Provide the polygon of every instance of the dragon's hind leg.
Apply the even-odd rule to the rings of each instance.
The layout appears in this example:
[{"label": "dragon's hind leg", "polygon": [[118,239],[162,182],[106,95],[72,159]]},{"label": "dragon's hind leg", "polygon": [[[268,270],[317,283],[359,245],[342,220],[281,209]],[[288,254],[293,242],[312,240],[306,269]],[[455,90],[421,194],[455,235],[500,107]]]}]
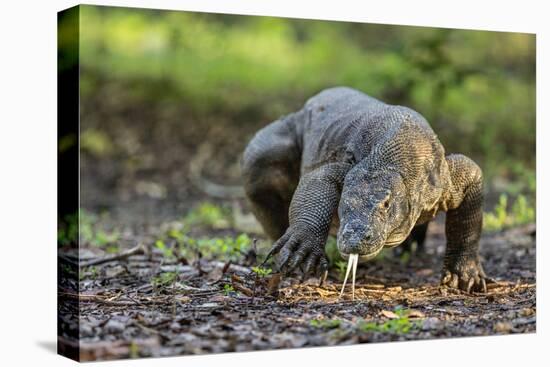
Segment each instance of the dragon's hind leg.
[{"label": "dragon's hind leg", "polygon": [[256,134],[248,145],[243,155],[242,166],[245,193],[254,214],[261,224],[265,232],[271,239],[276,240],[284,234],[289,225],[289,208],[292,197],[298,183],[299,179],[301,153],[297,143],[295,127],[297,117],[295,113],[267,125]]}]

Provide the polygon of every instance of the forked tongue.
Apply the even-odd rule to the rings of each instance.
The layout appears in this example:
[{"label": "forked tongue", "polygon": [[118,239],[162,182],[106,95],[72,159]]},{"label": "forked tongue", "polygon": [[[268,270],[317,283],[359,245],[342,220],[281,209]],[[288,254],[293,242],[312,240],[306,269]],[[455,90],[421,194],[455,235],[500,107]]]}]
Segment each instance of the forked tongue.
[{"label": "forked tongue", "polygon": [[352,300],[354,300],[356,271],[358,260],[358,254],[350,254],[348,260],[348,262],[345,276],[342,288],[340,293],[340,297],[342,297],[347,281],[350,271],[352,271]]}]

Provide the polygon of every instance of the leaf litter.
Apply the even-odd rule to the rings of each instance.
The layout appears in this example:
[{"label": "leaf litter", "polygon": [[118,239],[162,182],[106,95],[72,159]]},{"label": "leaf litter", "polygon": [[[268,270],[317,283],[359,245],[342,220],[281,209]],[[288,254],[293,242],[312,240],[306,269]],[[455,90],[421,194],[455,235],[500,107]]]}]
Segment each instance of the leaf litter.
[{"label": "leaf litter", "polygon": [[[386,256],[357,267],[354,257],[349,258],[344,285],[333,267],[322,287],[316,278],[300,282],[298,277],[284,277],[278,272],[258,271],[250,256],[239,262],[213,260],[204,258],[190,259],[167,258],[154,247],[154,241],[139,240],[138,251],[130,244],[120,252],[125,256],[104,262],[89,258],[78,282],[65,281],[59,285],[60,307],[68,324],[79,330],[81,359],[90,361],[142,357],[151,357],[348,344],[536,332],[535,242],[531,226],[483,236],[481,247],[485,270],[498,281],[490,285],[487,294],[470,294],[438,286],[444,240],[442,225],[435,225],[429,237],[425,253],[414,253],[405,265],[397,256]],[[68,332],[60,340],[68,346],[79,344]],[[346,280],[352,274],[351,292],[344,292]],[[61,271],[69,271],[67,265],[60,261]]]}]

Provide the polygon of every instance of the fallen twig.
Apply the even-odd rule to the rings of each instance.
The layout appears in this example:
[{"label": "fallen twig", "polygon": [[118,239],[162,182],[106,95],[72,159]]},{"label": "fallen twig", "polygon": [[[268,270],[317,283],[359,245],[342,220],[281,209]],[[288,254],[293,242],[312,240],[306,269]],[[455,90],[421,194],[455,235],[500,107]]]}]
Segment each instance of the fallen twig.
[{"label": "fallen twig", "polygon": [[80,262],[80,266],[85,267],[90,266],[97,265],[113,261],[122,260],[134,255],[142,255],[147,253],[146,247],[141,243],[134,247],[116,254],[106,255],[102,257]]},{"label": "fallen twig", "polygon": [[231,280],[233,288],[238,291],[249,297],[254,297],[254,291],[243,285],[243,279],[238,276],[234,274],[231,275]]},{"label": "fallen twig", "polygon": [[135,302],[125,301],[117,301],[106,299],[103,297],[95,295],[82,294],[66,293],[62,293],[61,295],[71,298],[77,299],[80,301],[84,301],[101,303],[112,306],[135,306],[136,304]]},{"label": "fallen twig", "polygon": [[131,323],[134,325],[138,327],[147,333],[157,335],[163,339],[165,341],[169,341],[171,337],[162,332],[144,325],[139,322],[135,320]]},{"label": "fallen twig", "polygon": [[246,274],[252,273],[252,271],[250,268],[236,264],[230,263],[228,267],[226,269],[227,263],[228,262],[215,261],[211,263],[218,268],[222,268],[224,273],[231,272],[236,272]]}]

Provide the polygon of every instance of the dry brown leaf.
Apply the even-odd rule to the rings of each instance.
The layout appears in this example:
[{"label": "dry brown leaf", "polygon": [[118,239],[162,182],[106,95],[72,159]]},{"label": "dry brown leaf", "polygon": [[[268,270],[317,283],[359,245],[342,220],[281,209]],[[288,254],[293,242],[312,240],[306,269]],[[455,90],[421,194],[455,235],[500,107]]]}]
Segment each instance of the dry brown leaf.
[{"label": "dry brown leaf", "polygon": [[365,284],[360,286],[369,289],[373,289],[377,290],[380,289],[384,289],[385,287],[385,285],[381,284]]},{"label": "dry brown leaf", "polygon": [[407,315],[410,318],[423,318],[426,316],[421,311],[417,310],[410,310]]},{"label": "dry brown leaf", "polygon": [[398,292],[402,291],[402,287],[400,286],[394,286],[396,287],[391,287],[387,288],[388,291],[393,292]]},{"label": "dry brown leaf", "polygon": [[231,280],[233,288],[237,291],[238,291],[247,296],[252,297],[254,296],[254,291],[242,284],[243,280],[242,278],[234,274],[231,275]]},{"label": "dry brown leaf", "polygon": [[494,330],[497,332],[506,333],[511,331],[513,327],[511,323],[509,322],[497,322],[495,325]]},{"label": "dry brown leaf", "polygon": [[524,317],[531,316],[535,314],[536,313],[534,309],[532,308],[525,308],[520,311],[520,315]]},{"label": "dry brown leaf", "polygon": [[280,273],[276,273],[271,276],[268,282],[267,287],[267,292],[269,295],[276,296],[278,295],[279,286],[282,278]]},{"label": "dry brown leaf", "polygon": [[391,319],[395,319],[399,318],[399,316],[393,312],[388,310],[382,310],[380,313],[381,316]]}]

